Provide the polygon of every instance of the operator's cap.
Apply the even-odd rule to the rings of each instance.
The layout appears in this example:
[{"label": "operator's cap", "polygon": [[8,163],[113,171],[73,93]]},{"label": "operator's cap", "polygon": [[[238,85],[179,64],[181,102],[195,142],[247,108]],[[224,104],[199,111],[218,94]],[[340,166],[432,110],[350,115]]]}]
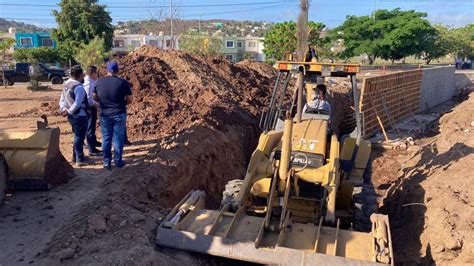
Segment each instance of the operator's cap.
[{"label": "operator's cap", "polygon": [[112,73],[116,73],[119,72],[119,66],[117,62],[116,61],[112,61],[107,64],[107,71]]}]

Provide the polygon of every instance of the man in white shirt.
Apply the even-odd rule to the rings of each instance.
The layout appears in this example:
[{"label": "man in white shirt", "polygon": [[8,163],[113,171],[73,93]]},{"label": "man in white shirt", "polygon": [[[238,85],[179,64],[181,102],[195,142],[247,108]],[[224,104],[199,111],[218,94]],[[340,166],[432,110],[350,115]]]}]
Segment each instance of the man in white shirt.
[{"label": "man in white shirt", "polygon": [[86,139],[88,144],[89,152],[90,156],[102,156],[101,152],[96,148],[101,146],[101,143],[97,140],[96,133],[97,113],[97,109],[99,105],[94,99],[93,95],[94,91],[95,82],[98,78],[97,67],[93,66],[89,66],[87,69],[85,78],[84,79],[84,88],[86,92],[89,106],[89,117],[88,121]]},{"label": "man in white shirt", "polygon": [[325,97],[326,95],[327,89],[325,84],[318,84],[316,87],[316,95],[313,99],[313,100],[309,102],[305,105],[303,109],[303,113],[308,113],[323,114],[331,116],[331,108],[329,103],[326,99]]}]

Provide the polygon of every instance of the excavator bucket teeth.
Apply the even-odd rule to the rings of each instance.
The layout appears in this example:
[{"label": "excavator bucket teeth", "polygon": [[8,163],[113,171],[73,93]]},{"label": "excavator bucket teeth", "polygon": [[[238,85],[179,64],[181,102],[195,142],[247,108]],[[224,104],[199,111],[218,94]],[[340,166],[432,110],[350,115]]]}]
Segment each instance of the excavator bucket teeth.
[{"label": "excavator bucket teeth", "polygon": [[[279,231],[266,230],[264,226],[264,217],[253,216],[246,213],[243,206],[236,212],[230,212],[227,205],[218,211],[186,206],[187,213],[180,212],[189,200],[193,192],[191,192],[177,205],[158,228],[156,241],[158,245],[234,259],[265,264],[294,265],[378,265],[373,249],[376,240],[373,233],[367,233],[343,230],[338,227],[323,226],[322,222],[318,224],[293,222],[290,217]],[[171,220],[179,221],[174,224],[169,224]],[[176,220],[176,215],[181,216]]]}]

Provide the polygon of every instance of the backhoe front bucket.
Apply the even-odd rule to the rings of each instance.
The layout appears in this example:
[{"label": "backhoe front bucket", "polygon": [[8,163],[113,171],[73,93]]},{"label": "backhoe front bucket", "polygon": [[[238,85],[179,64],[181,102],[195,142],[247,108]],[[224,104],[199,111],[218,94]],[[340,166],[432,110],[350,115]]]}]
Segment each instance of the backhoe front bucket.
[{"label": "backhoe front bucket", "polygon": [[[270,226],[266,229],[263,217],[248,215],[242,206],[235,214],[226,206],[217,211],[199,208],[199,206],[187,207],[187,213],[179,212],[189,199],[197,191],[192,191],[175,207],[158,228],[156,241],[158,245],[240,260],[265,264],[294,265],[377,265],[382,259],[386,263],[393,265],[390,234],[388,220],[381,215],[374,216],[374,224],[386,226],[384,230],[373,229],[372,234],[339,229],[339,221],[335,227],[323,226],[321,218],[319,224],[294,222],[289,214],[281,230],[276,230]],[[379,244],[386,239],[384,257],[377,256],[375,251]],[[386,231],[386,235],[381,234]]]},{"label": "backhoe front bucket", "polygon": [[8,180],[8,184],[12,189],[33,190],[41,190],[48,189],[52,186],[65,182],[73,177],[73,169],[60,152],[59,143],[59,139],[60,133],[59,128],[51,128],[34,131],[0,131],[0,152],[5,157],[10,173]]}]

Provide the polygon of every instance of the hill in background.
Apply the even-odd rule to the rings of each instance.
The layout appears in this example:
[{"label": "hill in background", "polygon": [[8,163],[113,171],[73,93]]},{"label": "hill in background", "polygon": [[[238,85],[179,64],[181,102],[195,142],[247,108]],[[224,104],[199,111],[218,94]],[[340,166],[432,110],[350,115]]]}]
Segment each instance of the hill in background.
[{"label": "hill in background", "polygon": [[48,32],[52,29],[48,28],[38,27],[38,26],[21,22],[14,21],[1,18],[0,19],[0,32],[8,32],[8,28],[12,27],[16,28],[17,32]]},{"label": "hill in background", "polygon": [[[222,19],[214,19],[210,20],[173,20],[175,31],[179,33],[187,29],[192,29],[197,30],[200,28],[202,32],[210,33],[211,34],[219,30],[225,34],[231,36],[245,36],[249,35],[259,37],[263,37],[266,31],[273,26],[273,22],[249,21],[223,20]],[[151,20],[132,21],[122,22],[118,22],[115,28],[118,31],[123,34],[147,34],[152,33],[157,34],[161,31],[169,35],[170,21],[168,20],[159,21],[151,19]]]}]

